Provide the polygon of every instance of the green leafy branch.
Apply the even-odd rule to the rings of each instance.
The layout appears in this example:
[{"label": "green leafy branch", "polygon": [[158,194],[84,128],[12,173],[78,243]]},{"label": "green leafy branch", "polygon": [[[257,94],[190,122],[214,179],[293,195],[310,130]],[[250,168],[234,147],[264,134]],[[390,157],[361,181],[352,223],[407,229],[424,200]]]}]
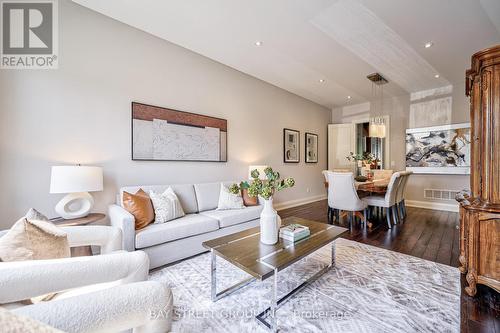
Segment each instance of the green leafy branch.
[{"label": "green leafy branch", "polygon": [[251,182],[243,181],[239,184],[233,184],[229,187],[230,193],[237,194],[243,190],[247,190],[250,197],[255,197],[260,196],[267,200],[273,196],[275,192],[280,191],[284,189],[293,187],[295,184],[295,180],[290,177],[282,179],[279,172],[275,171],[270,167],[266,167],[264,171],[266,177],[265,181],[260,179],[260,172],[256,169],[251,171]]}]

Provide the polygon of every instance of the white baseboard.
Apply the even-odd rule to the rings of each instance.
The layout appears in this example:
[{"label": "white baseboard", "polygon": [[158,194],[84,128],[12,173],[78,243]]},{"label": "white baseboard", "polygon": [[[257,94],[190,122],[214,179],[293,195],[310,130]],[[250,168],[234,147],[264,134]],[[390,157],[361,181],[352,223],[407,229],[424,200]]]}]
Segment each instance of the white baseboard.
[{"label": "white baseboard", "polygon": [[274,205],[275,210],[281,210],[298,206],[322,200],[327,199],[327,195],[325,193],[324,195],[320,195],[299,199],[282,202],[280,202]]},{"label": "white baseboard", "polygon": [[413,207],[429,209],[446,211],[457,212],[459,211],[459,207],[458,202],[456,203],[446,203],[427,201],[405,200],[405,202],[406,206]]},{"label": "white baseboard", "polygon": [[[446,203],[426,201],[409,200],[405,200],[406,206],[410,207],[414,207],[427,209],[457,212],[459,211],[459,207],[458,203]],[[275,204],[274,207],[277,210],[281,210],[290,208],[314,202],[327,199],[327,195],[318,195],[316,196],[299,199],[282,202]]]}]

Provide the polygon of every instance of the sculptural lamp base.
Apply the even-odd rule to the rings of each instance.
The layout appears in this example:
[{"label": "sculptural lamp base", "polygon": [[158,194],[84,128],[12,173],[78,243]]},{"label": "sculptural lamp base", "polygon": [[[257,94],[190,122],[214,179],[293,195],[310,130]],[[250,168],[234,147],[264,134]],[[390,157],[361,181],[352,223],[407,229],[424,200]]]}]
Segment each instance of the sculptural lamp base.
[{"label": "sculptural lamp base", "polygon": [[88,215],[93,207],[94,203],[93,197],[87,192],[81,192],[77,193],[71,193],[67,195],[56,205],[55,210],[62,218],[67,219],[74,219],[84,217]]},{"label": "sculptural lamp base", "polygon": [[272,198],[264,201],[264,208],[261,214],[260,219],[260,239],[261,243],[268,245],[272,245],[277,243],[279,238],[279,231],[281,224],[281,219],[273,207],[273,203]]}]

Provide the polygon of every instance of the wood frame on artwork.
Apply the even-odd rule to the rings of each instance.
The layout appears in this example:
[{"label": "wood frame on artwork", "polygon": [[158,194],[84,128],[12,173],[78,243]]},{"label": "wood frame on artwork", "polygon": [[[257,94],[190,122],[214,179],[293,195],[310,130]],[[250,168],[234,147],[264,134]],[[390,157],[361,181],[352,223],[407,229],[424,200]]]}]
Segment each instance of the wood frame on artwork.
[{"label": "wood frame on artwork", "polygon": [[[300,161],[300,131],[287,128],[283,128],[283,162],[286,163],[299,163]],[[292,132],[295,136],[296,134],[297,141],[297,145],[296,149],[297,153],[297,158],[292,160],[293,159],[287,158],[287,132]]]},{"label": "wood frame on artwork", "polygon": [[[304,135],[305,140],[304,145],[305,159],[305,163],[318,163],[318,149],[319,137],[318,135],[313,133],[305,132],[305,137]],[[308,158],[308,136],[311,136],[316,137],[316,160],[314,161],[309,161]]]},{"label": "wood frame on artwork", "polygon": [[[227,140],[227,120],[219,118],[183,111],[155,106],[138,102],[131,102],[131,159],[135,161],[173,161],[218,162],[227,162],[228,145]],[[180,154],[170,158],[155,158],[155,154],[143,151],[137,152],[136,148],[141,148],[136,139],[136,133],[134,133],[134,129],[138,123],[142,123],[143,126],[147,126],[151,132],[145,131],[146,135],[153,136],[153,126],[146,123],[154,120],[166,121],[169,127],[166,133],[172,133],[171,129],[175,127],[189,133],[193,131],[196,132],[195,137],[199,137],[199,131],[208,130],[202,134],[212,131],[212,144],[214,156],[199,154],[201,158],[176,158],[179,156],[184,157],[185,155]],[[138,139],[139,143],[146,142],[145,145],[149,145],[150,141],[142,139]],[[219,143],[218,147],[214,144],[217,133],[219,138]],[[173,150],[168,149],[166,155]],[[174,149],[182,145],[175,145]],[[154,145],[153,140],[150,145]],[[203,150],[198,148],[198,152]],[[137,137],[141,138],[140,133]],[[192,148],[197,145],[191,145]],[[187,151],[192,153],[192,150]]]}]

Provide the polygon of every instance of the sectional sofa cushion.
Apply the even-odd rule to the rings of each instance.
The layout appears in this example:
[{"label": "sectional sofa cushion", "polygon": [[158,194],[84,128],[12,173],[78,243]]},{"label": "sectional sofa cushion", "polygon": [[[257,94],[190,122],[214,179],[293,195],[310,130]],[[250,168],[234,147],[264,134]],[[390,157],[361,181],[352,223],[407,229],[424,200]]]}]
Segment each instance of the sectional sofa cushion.
[{"label": "sectional sofa cushion", "polygon": [[151,200],[148,194],[141,189],[140,189],[134,194],[124,191],[123,194],[122,207],[135,217],[135,229],[138,230],[144,228],[155,220],[155,214]]},{"label": "sectional sofa cushion", "polygon": [[251,206],[255,206],[259,205],[258,197],[253,197],[249,196],[248,191],[248,189],[242,189],[241,193],[244,203],[244,205],[248,207]]},{"label": "sectional sofa cushion", "polygon": [[178,198],[175,193],[170,186],[167,190],[162,193],[157,193],[151,190],[150,195],[152,201],[155,213],[155,219],[154,223],[163,223],[185,216],[185,214]]},{"label": "sectional sofa cushion", "polygon": [[139,249],[148,247],[184,238],[217,230],[219,229],[219,224],[218,220],[199,214],[189,214],[178,219],[162,224],[150,224],[147,227],[136,232],[136,248]]},{"label": "sectional sofa cushion", "polygon": [[178,198],[185,213],[189,214],[198,212],[198,208],[194,186],[191,184],[182,184],[180,185],[155,185],[133,186],[129,186],[121,188],[120,193],[120,206],[123,196],[123,191],[126,191],[130,193],[135,193],[141,188],[148,193],[151,191],[154,191],[158,193],[162,193],[169,187],[171,187]]},{"label": "sectional sofa cushion", "polygon": [[235,194],[231,193],[226,185],[222,184],[220,186],[220,191],[218,203],[217,210],[224,210],[241,209],[245,208],[241,194],[242,193]]},{"label": "sectional sofa cushion", "polygon": [[246,222],[256,219],[258,219],[263,208],[263,206],[254,206],[241,209],[233,210],[212,210],[208,211],[200,212],[200,214],[217,220],[221,228],[230,226]]},{"label": "sectional sofa cushion", "polygon": [[200,212],[205,211],[216,209],[218,205],[219,196],[220,192],[221,185],[220,181],[215,183],[194,184],[194,187],[198,204],[198,208]]}]

